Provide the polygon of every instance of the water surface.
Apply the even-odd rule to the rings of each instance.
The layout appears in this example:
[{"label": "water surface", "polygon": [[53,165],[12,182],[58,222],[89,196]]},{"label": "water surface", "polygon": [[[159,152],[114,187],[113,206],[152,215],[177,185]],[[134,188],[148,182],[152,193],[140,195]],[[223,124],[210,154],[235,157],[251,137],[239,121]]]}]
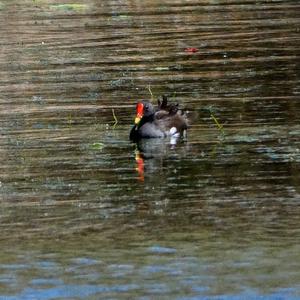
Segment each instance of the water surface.
[{"label": "water surface", "polygon": [[[300,172],[300,100],[299,95],[300,5],[298,1],[100,1],[79,1],[72,3],[45,0],[27,1],[0,1],[1,42],[0,61],[0,225],[1,229],[0,284],[0,299],[255,299],[296,299],[300,297],[300,217]],[[192,119],[187,141],[172,145],[169,140],[145,141],[137,145],[129,143],[128,136],[134,116],[134,104],[139,99],[151,99],[150,90],[154,98],[164,93],[189,111]],[[212,115],[223,125],[223,131],[218,128]]]}]

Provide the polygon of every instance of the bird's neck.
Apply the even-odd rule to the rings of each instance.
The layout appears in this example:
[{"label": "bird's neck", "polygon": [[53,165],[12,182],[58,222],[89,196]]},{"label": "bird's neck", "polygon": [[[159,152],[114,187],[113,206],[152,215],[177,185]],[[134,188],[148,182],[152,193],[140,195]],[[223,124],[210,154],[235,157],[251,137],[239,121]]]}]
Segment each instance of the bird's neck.
[{"label": "bird's neck", "polygon": [[141,120],[137,126],[137,128],[139,128],[145,124],[145,123],[149,122],[153,122],[154,118],[154,114],[149,115],[151,116],[143,116]]}]

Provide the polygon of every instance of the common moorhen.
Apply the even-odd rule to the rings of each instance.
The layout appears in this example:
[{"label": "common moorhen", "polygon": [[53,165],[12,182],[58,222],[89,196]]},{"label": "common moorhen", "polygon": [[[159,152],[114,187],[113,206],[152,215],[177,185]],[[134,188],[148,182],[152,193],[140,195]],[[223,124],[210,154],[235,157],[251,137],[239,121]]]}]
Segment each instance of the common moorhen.
[{"label": "common moorhen", "polygon": [[187,124],[187,119],[185,115],[182,111],[178,109],[178,105],[173,103],[168,103],[167,99],[164,95],[162,101],[158,100],[158,105],[156,109],[149,101],[144,100],[137,103],[136,107],[136,111],[135,124],[130,132],[130,140],[137,141],[143,138],[155,138],[172,137],[176,137],[185,136],[188,125]]}]

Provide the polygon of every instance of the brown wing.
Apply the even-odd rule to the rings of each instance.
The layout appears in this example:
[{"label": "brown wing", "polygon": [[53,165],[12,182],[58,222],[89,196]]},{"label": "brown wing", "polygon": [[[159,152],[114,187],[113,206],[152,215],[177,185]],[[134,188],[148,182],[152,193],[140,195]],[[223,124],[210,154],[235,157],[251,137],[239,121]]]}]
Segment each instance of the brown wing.
[{"label": "brown wing", "polygon": [[165,118],[167,118],[169,116],[169,112],[164,110],[158,110],[156,113],[155,111],[154,118],[158,120]]}]

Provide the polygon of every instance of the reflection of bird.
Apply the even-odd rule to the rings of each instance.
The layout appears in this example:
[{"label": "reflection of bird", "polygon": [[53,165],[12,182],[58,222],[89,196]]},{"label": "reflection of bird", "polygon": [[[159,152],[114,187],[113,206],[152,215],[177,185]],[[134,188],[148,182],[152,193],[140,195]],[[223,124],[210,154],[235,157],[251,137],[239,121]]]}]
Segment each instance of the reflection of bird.
[{"label": "reflection of bird", "polygon": [[135,157],[136,163],[135,168],[138,174],[138,180],[143,181],[147,178],[152,177],[153,174],[156,174],[165,166],[164,161],[169,161],[175,162],[186,156],[189,149],[189,143],[181,143],[173,144],[167,139],[154,139],[141,139],[136,142]]},{"label": "reflection of bird", "polygon": [[139,177],[137,178],[141,181],[144,181],[144,159],[142,155],[139,151],[136,151],[135,159],[136,161],[136,172],[137,170]]},{"label": "reflection of bird", "polygon": [[158,100],[158,105],[156,109],[150,102],[144,100],[137,103],[136,109],[136,113],[135,124],[130,132],[130,140],[137,141],[143,138],[153,138],[172,137],[176,137],[185,136],[187,128],[187,120],[186,116],[182,111],[178,109],[178,104],[173,103],[169,104],[166,97],[164,95],[162,101]]}]

